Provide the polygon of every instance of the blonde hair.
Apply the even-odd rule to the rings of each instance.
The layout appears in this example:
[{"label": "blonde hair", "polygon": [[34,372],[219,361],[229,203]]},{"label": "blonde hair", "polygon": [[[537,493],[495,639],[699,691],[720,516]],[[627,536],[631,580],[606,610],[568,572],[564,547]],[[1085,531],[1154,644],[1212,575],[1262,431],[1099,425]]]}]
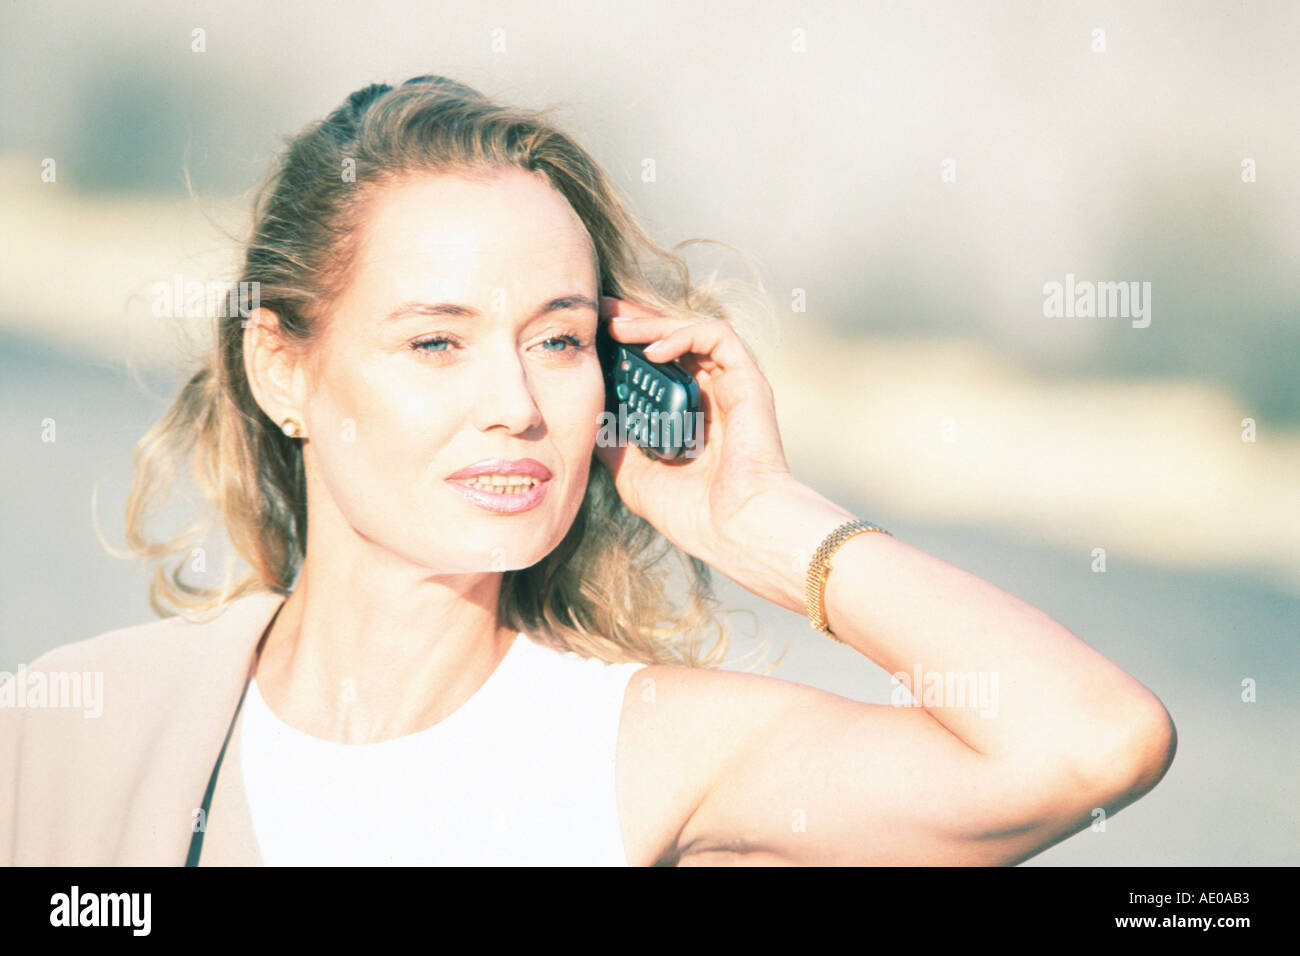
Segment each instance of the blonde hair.
[{"label": "blonde hair", "polygon": [[[413,175],[450,173],[474,178],[511,166],[539,173],[569,201],[596,246],[600,294],[633,299],[678,315],[733,319],[735,310],[723,306],[722,291],[737,284],[714,281],[696,288],[679,250],[694,239],[664,251],[645,234],[593,157],[546,118],[551,109],[532,111],[500,106],[470,87],[441,77],[422,75],[395,87],[372,83],[290,140],[253,204],[253,225],[237,280],[241,314],[215,319],[215,344],[164,415],[141,439],[135,453],[136,474],[127,507],[126,540],[130,555],[157,560],[148,596],[159,615],[207,616],[238,597],[261,591],[289,594],[305,555],[307,505],[301,447],[268,418],[254,398],[244,371],[242,320],[256,304],[276,312],[282,329],[294,340],[307,342],[345,285],[369,201],[378,191]],[[624,506],[603,463],[594,455],[583,503],[561,545],[531,568],[503,572],[498,616],[502,624],[525,631],[552,646],[603,660],[717,666],[727,655],[731,628],[718,612],[709,566],[678,549]],[[182,578],[185,555],[213,523],[199,518],[174,537],[152,542],[144,531],[147,521],[174,489],[182,467],[191,457],[199,490],[221,517],[232,545],[253,570],[237,580],[229,567],[219,588],[200,587]],[[675,609],[668,599],[669,556],[676,557],[687,583],[683,604]],[[176,555],[182,559],[169,574],[163,564]],[[649,253],[659,267],[649,268],[640,254]],[[706,650],[706,629],[716,635]]]}]

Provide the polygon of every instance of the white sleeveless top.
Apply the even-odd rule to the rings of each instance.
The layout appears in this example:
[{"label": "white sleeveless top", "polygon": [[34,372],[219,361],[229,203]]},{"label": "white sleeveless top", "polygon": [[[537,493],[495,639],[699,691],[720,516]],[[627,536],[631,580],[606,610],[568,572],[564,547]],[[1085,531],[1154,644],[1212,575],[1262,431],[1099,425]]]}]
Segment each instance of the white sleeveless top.
[{"label": "white sleeveless top", "polygon": [[288,726],[273,713],[251,681],[241,716],[239,764],[259,851],[265,865],[457,865],[461,866],[542,865],[626,866],[627,862],[617,810],[614,773],[617,739],[625,688],[642,663],[611,664],[553,650],[520,633],[493,673],[462,706],[433,726],[414,734],[362,746],[325,741]]}]

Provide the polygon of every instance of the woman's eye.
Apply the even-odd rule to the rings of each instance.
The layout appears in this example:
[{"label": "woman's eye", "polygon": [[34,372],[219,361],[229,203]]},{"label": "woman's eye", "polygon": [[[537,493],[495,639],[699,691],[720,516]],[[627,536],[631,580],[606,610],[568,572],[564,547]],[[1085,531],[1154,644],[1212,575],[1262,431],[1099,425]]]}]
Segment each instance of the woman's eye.
[{"label": "woman's eye", "polygon": [[[547,340],[543,343],[543,347],[554,343],[560,343],[567,344],[571,347],[569,351],[581,348],[583,343],[577,336],[570,334],[557,336]],[[544,351],[559,352],[564,350],[557,348],[545,348]]]},{"label": "woman's eye", "polygon": [[444,337],[437,337],[411,343],[411,349],[422,352],[444,352],[448,350],[444,348],[438,348],[435,346],[455,344],[452,339]]},{"label": "woman's eye", "polygon": [[[438,336],[413,342],[409,345],[412,350],[422,354],[443,354],[448,352],[455,346],[460,344],[457,340],[448,336]],[[542,351],[557,354],[563,354],[576,351],[582,348],[584,343],[577,335],[565,334],[550,338],[541,343]]]},{"label": "woman's eye", "polygon": [[433,352],[440,355],[444,352],[451,351],[451,346],[459,345],[458,341],[450,336],[435,336],[428,338],[420,339],[420,342],[411,342],[411,350],[419,352]]}]

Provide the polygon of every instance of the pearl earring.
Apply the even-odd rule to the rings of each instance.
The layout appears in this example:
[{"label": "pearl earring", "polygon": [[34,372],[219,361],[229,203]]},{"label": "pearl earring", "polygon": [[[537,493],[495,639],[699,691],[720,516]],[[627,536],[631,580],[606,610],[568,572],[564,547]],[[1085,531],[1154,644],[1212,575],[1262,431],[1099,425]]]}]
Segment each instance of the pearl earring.
[{"label": "pearl earring", "polygon": [[299,437],[301,433],[301,427],[299,423],[292,418],[286,418],[281,424],[282,431],[287,437],[294,438]]}]

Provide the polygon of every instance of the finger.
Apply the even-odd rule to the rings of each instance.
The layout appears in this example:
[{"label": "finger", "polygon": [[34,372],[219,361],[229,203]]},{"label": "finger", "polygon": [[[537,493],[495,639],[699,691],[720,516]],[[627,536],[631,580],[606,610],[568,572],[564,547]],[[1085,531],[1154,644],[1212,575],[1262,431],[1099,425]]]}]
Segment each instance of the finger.
[{"label": "finger", "polygon": [[679,314],[668,314],[639,303],[606,296],[601,298],[601,317],[608,320],[607,326],[616,339],[629,342],[646,341],[675,329],[701,320]]},{"label": "finger", "polygon": [[612,320],[608,326],[609,333],[616,341],[630,343],[645,343],[663,338],[675,331],[688,325],[697,324],[698,320],[679,317],[640,317],[620,316]]},{"label": "finger", "polygon": [[689,353],[697,358],[701,368],[709,371],[720,370],[726,372],[754,373],[761,374],[753,357],[731,323],[721,319],[688,324],[671,331],[644,349],[647,358],[658,363],[669,362]]}]

